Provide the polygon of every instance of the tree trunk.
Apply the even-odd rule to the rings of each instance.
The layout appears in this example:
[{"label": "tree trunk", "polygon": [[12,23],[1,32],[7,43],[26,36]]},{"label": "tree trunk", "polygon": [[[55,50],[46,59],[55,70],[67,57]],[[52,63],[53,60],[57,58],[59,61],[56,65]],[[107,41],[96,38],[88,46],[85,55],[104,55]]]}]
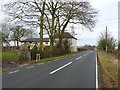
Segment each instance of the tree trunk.
[{"label": "tree trunk", "polygon": [[54,38],[55,37],[51,36],[50,41],[50,57],[54,56],[53,55],[53,51],[54,43]]},{"label": "tree trunk", "polygon": [[61,51],[62,49],[62,45],[64,32],[60,32],[62,33],[59,33],[59,45],[58,45]]},{"label": "tree trunk", "polygon": [[17,49],[19,49],[19,41],[17,41]]},{"label": "tree trunk", "polygon": [[40,18],[40,51],[43,52],[43,22],[44,24],[43,20],[44,16],[45,5],[46,1],[44,0],[43,3],[43,5]]},{"label": "tree trunk", "polygon": [[52,16],[52,26],[51,31],[50,44],[50,54],[51,52],[50,57],[52,57],[53,50],[54,42],[54,33],[55,29],[54,25],[55,21],[55,15],[54,17],[55,11],[53,11]]},{"label": "tree trunk", "polygon": [[40,51],[43,51],[43,17],[41,15],[40,21],[41,25],[40,26]]},{"label": "tree trunk", "polygon": [[59,47],[62,51],[62,48],[63,36],[66,28],[69,22],[70,18],[66,21],[65,25],[64,25],[62,30],[60,31],[59,29]]}]

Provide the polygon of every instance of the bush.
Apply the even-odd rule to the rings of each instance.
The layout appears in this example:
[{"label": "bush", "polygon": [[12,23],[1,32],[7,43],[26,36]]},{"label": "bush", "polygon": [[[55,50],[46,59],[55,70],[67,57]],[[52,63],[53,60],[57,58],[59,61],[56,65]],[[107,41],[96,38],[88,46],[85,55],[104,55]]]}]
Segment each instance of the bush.
[{"label": "bush", "polygon": [[19,60],[22,61],[31,61],[31,54],[29,50],[24,50],[26,49],[22,50],[19,52]]},{"label": "bush", "polygon": [[40,54],[40,58],[43,58],[43,52],[41,52],[38,48],[36,43],[33,48],[31,50],[31,60],[36,60],[36,54]]},{"label": "bush", "polygon": [[21,45],[19,52],[19,60],[22,61],[31,61],[31,54],[29,46],[31,45],[28,44],[23,44],[25,45]]}]

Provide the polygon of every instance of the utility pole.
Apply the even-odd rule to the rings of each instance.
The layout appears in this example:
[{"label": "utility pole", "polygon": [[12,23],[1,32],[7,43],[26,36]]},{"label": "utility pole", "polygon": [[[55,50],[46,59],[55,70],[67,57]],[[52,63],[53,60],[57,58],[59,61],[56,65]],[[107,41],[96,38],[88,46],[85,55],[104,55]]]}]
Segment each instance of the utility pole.
[{"label": "utility pole", "polygon": [[108,36],[107,29],[107,25],[106,28],[106,38],[105,36],[106,40],[106,53],[108,51],[107,42],[107,37],[108,39],[107,34]]}]

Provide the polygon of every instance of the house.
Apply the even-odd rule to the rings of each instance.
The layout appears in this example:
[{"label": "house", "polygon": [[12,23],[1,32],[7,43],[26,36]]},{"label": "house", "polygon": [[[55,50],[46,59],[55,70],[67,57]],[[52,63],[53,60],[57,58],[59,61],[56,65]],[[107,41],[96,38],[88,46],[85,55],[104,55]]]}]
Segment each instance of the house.
[{"label": "house", "polygon": [[[76,52],[77,50],[77,40],[74,36],[74,35],[67,32],[65,32],[63,36],[63,41],[67,39],[70,44],[70,48],[71,52]],[[32,48],[35,44],[36,41],[38,45],[40,45],[39,40],[40,42],[40,38],[30,38],[26,39],[20,42],[24,44],[25,43],[30,43],[31,45]],[[50,46],[50,39],[48,38],[43,38],[43,46],[45,47],[46,46]],[[58,43],[59,39],[59,38],[56,34],[54,45],[56,45]]]}]

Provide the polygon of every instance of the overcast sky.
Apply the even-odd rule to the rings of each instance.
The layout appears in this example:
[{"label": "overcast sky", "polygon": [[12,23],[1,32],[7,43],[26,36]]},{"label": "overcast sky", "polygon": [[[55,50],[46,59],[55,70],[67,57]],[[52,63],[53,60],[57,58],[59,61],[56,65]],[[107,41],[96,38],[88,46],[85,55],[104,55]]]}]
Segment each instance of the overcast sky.
[{"label": "overcast sky", "polygon": [[[87,31],[84,30],[84,31],[77,25],[73,26],[75,27],[75,33],[79,34],[75,36],[78,40],[77,43],[78,46],[82,46],[86,44],[95,45],[97,45],[99,38],[100,32],[104,32],[107,25],[108,29],[108,30],[115,39],[118,40],[118,3],[120,0],[89,0],[93,7],[99,11],[98,20],[96,24],[96,27],[92,30],[94,30],[93,32]],[[0,6],[5,3],[9,1],[12,1],[10,0],[0,0]],[[0,21],[1,23],[4,15],[1,11],[0,13]]]}]

